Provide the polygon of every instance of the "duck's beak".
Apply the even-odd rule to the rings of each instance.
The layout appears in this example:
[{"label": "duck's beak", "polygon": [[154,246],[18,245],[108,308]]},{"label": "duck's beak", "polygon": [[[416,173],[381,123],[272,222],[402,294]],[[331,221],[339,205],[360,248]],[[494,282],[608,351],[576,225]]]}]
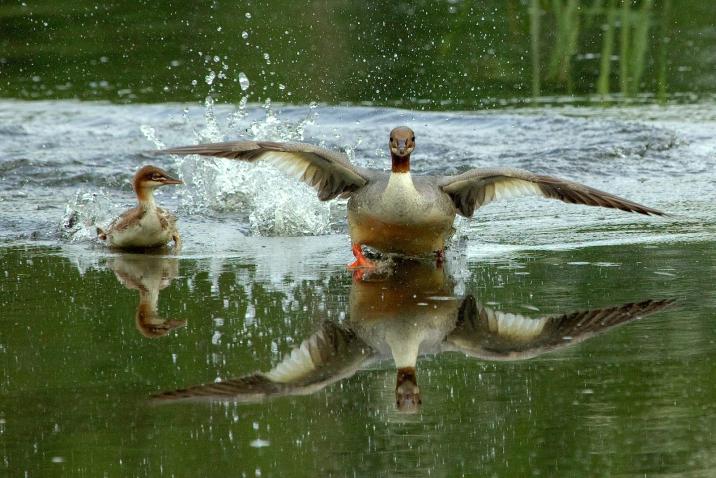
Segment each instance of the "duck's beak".
[{"label": "duck's beak", "polygon": [[419,411],[422,402],[419,391],[414,393],[406,393],[400,394],[396,396],[396,401],[397,409],[402,412],[409,413],[415,413]]},{"label": "duck's beak", "polygon": [[422,402],[419,388],[417,384],[415,367],[398,368],[397,381],[395,393],[396,399],[396,406],[400,412],[415,413],[419,411]]},{"label": "duck's beak", "polygon": [[407,139],[398,139],[397,142],[397,146],[399,153],[402,157],[406,152],[407,146]]}]

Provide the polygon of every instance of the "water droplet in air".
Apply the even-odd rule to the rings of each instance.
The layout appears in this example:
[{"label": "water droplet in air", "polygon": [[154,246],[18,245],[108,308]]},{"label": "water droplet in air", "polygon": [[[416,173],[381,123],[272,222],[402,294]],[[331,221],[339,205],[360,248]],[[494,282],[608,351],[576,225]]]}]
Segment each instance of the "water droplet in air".
[{"label": "water droplet in air", "polygon": [[248,78],[244,72],[240,72],[238,76],[240,86],[243,92],[249,88],[250,82]]},{"label": "water droplet in air", "polygon": [[278,85],[278,86],[280,90],[284,90],[286,87],[285,85],[281,84]]},{"label": "water droplet in air", "polygon": [[212,69],[207,76],[206,74],[205,81],[208,85],[211,85],[216,77],[216,75],[214,71]]},{"label": "water droplet in air", "polygon": [[242,31],[241,35],[243,39],[248,39],[249,36],[248,32],[244,31]]},{"label": "water droplet in air", "polygon": [[247,12],[246,11],[245,16],[247,19],[251,19],[252,17],[251,13]]}]

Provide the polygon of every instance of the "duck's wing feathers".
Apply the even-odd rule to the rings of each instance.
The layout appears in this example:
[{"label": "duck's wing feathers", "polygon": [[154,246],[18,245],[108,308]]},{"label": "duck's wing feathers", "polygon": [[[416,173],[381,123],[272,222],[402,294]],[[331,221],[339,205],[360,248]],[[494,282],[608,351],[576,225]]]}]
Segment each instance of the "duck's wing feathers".
[{"label": "duck's wing feathers", "polygon": [[562,315],[537,318],[529,318],[521,315],[497,311],[480,305],[471,296],[466,298],[461,306],[456,327],[446,338],[442,348],[447,351],[460,351],[477,358],[492,360],[519,360],[529,358],[583,341],[611,328],[662,310],[674,304],[674,299],[648,300],[637,303],[627,303],[619,306],[567,313]]},{"label": "duck's wing feathers", "polygon": [[338,197],[347,197],[367,184],[370,178],[370,170],[353,166],[346,155],[309,144],[301,143],[290,143],[238,141],[189,146],[166,149],[156,152],[183,155],[197,154],[251,162],[261,160],[273,165],[287,174],[303,181],[316,189],[320,200],[324,201]]},{"label": "duck's wing feathers", "polygon": [[545,175],[538,175],[524,170],[504,168],[477,168],[459,175],[440,178],[438,183],[440,188],[450,196],[461,215],[469,217],[480,207],[494,201],[505,198],[529,195],[555,199],[570,203],[611,208],[648,215],[665,215],[662,212],[576,182]]},{"label": "duck's wing feathers", "polygon": [[355,333],[327,320],[318,332],[302,342],[300,346],[292,350],[281,362],[268,372],[260,372],[225,381],[195,386],[184,389],[160,393],[152,397],[155,401],[208,399],[247,402],[254,402],[277,396],[310,394],[320,390],[332,383],[351,376],[371,359],[375,354],[372,348],[360,339]]}]

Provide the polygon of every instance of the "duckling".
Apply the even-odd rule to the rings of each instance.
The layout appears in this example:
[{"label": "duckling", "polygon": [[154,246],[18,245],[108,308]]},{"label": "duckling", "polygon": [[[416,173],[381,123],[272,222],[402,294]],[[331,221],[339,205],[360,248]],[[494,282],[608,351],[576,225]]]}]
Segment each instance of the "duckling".
[{"label": "duckling", "polygon": [[569,203],[606,207],[648,215],[664,215],[663,212],[572,181],[510,168],[477,168],[458,175],[447,176],[411,175],[410,158],[416,146],[415,135],[412,129],[401,125],[391,131],[388,144],[392,163],[391,172],[353,166],[345,153],[332,151],[309,144],[244,141],[206,144],[171,148],[156,152],[183,155],[195,154],[251,162],[262,160],[305,182],[316,189],[320,200],[325,201],[337,198],[348,198],[347,217],[355,261],[348,268],[373,268],[375,264],[364,256],[362,246],[368,246],[383,252],[412,256],[436,254],[439,259],[443,257],[446,242],[452,234],[456,214],[470,218],[477,209],[494,201],[510,197],[530,195],[556,199]]},{"label": "duckling", "polygon": [[108,265],[114,272],[119,282],[129,289],[136,289],[139,293],[139,301],[135,315],[135,325],[138,331],[146,338],[158,338],[166,335],[176,329],[186,325],[186,320],[168,319],[161,317],[158,312],[159,292],[169,286],[178,274],[179,265],[177,259],[145,254],[123,254],[110,260]]},{"label": "duckling", "polygon": [[183,184],[181,180],[172,177],[165,171],[155,166],[147,165],[139,169],[135,174],[133,180],[133,188],[137,196],[138,206],[126,211],[113,221],[107,229],[97,228],[98,238],[103,241],[107,241],[110,247],[121,249],[136,249],[164,247],[170,240],[174,241],[175,249],[180,249],[182,240],[176,227],[176,217],[170,213],[156,205],[154,197],[154,189],[161,186]]},{"label": "duckling", "polygon": [[323,322],[317,331],[289,353],[272,369],[266,372],[257,372],[234,379],[160,393],[152,398],[157,401],[210,399],[254,402],[279,396],[312,394],[382,360],[391,360],[397,370],[395,393],[395,407],[402,412],[417,412],[423,403],[418,381],[417,362],[421,355],[458,352],[468,357],[486,360],[524,360],[575,344],[615,327],[664,309],[673,304],[672,299],[650,300],[611,307],[533,318],[481,306],[471,294],[461,300],[453,294],[453,284],[442,267],[435,267],[416,261],[400,265],[387,277],[354,281],[350,290],[348,319],[341,324],[329,321]]}]

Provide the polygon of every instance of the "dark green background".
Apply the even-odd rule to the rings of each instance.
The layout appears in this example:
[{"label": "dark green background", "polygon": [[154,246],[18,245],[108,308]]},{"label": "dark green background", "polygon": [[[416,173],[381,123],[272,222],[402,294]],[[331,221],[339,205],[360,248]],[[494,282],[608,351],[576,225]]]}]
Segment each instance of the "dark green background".
[{"label": "dark green background", "polygon": [[[104,99],[117,102],[203,101],[208,92],[221,101],[237,103],[244,94],[237,80],[240,71],[251,80],[248,101],[263,102],[266,98],[287,103],[364,103],[434,109],[468,109],[525,103],[536,97],[547,103],[560,103],[558,96],[577,102],[689,101],[716,92],[716,2],[697,0],[586,1],[566,0],[415,1],[198,1],[45,1],[5,2],[0,6],[0,95],[8,97]],[[204,79],[210,72],[226,74],[209,88]]]}]

